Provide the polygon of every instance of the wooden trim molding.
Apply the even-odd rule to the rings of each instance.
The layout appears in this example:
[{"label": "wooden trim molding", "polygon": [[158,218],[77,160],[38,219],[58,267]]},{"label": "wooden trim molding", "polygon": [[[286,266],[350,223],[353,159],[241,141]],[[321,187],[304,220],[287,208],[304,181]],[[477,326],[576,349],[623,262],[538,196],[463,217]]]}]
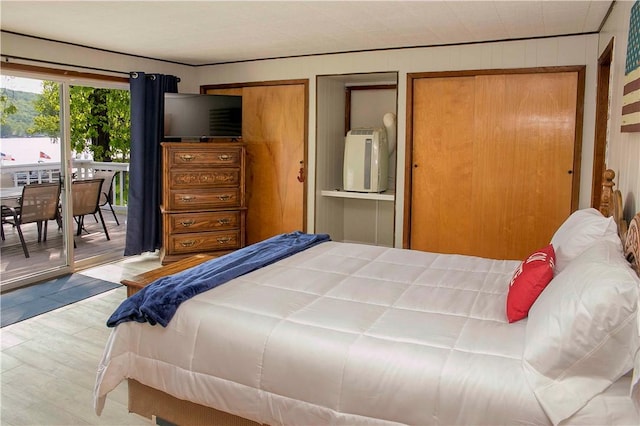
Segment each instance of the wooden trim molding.
[{"label": "wooden trim molding", "polygon": [[352,98],[352,92],[360,90],[397,90],[397,84],[382,84],[378,85],[346,86],[345,89],[345,136],[351,128],[351,120]]},{"label": "wooden trim molding", "polygon": [[6,62],[2,64],[2,70],[8,70],[25,72],[37,74],[42,74],[81,79],[88,79],[113,82],[129,84],[129,78],[125,77],[118,77],[101,74],[92,73],[44,67]]},{"label": "wooden trim molding", "polygon": [[486,69],[470,70],[448,71],[423,72],[413,73],[408,73],[407,76],[411,76],[414,79],[424,78],[449,77],[477,76],[482,75],[524,74],[541,73],[577,72],[581,70],[585,70],[587,66],[581,65],[575,66],[559,66],[541,67],[523,68],[501,69]]},{"label": "wooden trim molding", "polygon": [[406,127],[405,170],[404,200],[403,229],[403,248],[411,248],[411,215],[412,173],[413,151],[413,88],[414,80],[420,78],[417,74],[407,73],[406,96]]},{"label": "wooden trim molding", "polygon": [[597,208],[600,202],[602,189],[601,182],[602,177],[605,170],[605,159],[607,140],[607,127],[609,111],[609,98],[610,76],[611,65],[613,58],[614,38],[612,38],[598,59],[598,69],[597,82],[595,131],[594,142],[594,151],[592,175],[591,196],[591,207]]},{"label": "wooden trim molding", "polygon": [[280,80],[262,81],[250,82],[230,83],[218,84],[200,85],[200,94],[206,94],[208,90],[215,89],[226,89],[250,87],[267,86],[294,85],[300,84],[304,85],[306,90],[307,96],[306,95],[308,105],[308,93],[309,79],[294,79],[292,80]]},{"label": "wooden trim molding", "polygon": [[[579,204],[580,182],[581,173],[582,143],[584,112],[585,81],[586,75],[586,66],[577,66],[570,69],[557,72],[567,72],[576,71],[578,76],[577,87],[575,131],[574,157],[572,191],[571,210],[574,211],[578,209]],[[558,67],[561,68],[568,68],[566,67]]]}]

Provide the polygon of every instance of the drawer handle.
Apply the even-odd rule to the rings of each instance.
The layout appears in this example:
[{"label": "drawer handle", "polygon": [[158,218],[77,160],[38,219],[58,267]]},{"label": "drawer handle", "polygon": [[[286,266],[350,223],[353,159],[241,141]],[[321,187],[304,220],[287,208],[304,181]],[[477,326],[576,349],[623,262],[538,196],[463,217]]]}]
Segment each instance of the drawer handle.
[{"label": "drawer handle", "polygon": [[221,244],[226,244],[230,242],[231,240],[231,238],[230,237],[226,237],[224,238],[217,238],[218,243]]},{"label": "drawer handle", "polygon": [[189,227],[195,223],[195,221],[191,219],[190,220],[182,221],[179,223],[184,227]]},{"label": "drawer handle", "polygon": [[184,196],[180,197],[180,200],[184,202],[189,202],[195,199],[197,197],[191,196]]},{"label": "drawer handle", "polygon": [[224,225],[229,224],[231,222],[229,218],[222,218],[218,220],[219,224]]},{"label": "drawer handle", "polygon": [[227,194],[223,194],[218,196],[219,200],[224,201],[228,200],[232,197],[231,196]]},{"label": "drawer handle", "polygon": [[225,154],[220,154],[218,157],[219,160],[223,161],[227,161],[232,159],[233,157],[231,155]]},{"label": "drawer handle", "polygon": [[181,247],[193,247],[196,243],[196,241],[194,240],[186,240],[188,241],[183,241],[179,243],[183,246]]},{"label": "drawer handle", "polygon": [[187,162],[192,160],[196,158],[196,156],[188,154],[182,154],[184,155],[180,155],[180,159],[184,160],[182,161],[187,161]]}]

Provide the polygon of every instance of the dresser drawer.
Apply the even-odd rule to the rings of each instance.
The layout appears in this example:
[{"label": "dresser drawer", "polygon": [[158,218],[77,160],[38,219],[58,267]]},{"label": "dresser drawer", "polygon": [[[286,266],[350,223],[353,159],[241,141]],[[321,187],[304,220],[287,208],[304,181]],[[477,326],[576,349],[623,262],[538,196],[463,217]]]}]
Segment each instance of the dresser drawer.
[{"label": "dresser drawer", "polygon": [[232,230],[240,227],[240,211],[221,211],[219,212],[193,213],[181,213],[165,215],[165,220],[169,220],[168,227],[169,234],[178,233],[205,232],[209,231]]},{"label": "dresser drawer", "polygon": [[226,186],[231,187],[240,185],[240,169],[236,168],[222,168],[220,169],[194,170],[173,169],[169,173],[169,184],[172,189],[191,188],[207,188],[219,186],[220,187]]},{"label": "dresser drawer", "polygon": [[170,210],[177,210],[190,211],[237,207],[241,207],[240,192],[240,188],[215,188],[208,190],[193,190],[189,189],[181,190],[171,190],[165,193],[168,197],[166,209]]},{"label": "dresser drawer", "polygon": [[168,246],[166,250],[168,254],[175,254],[194,253],[237,249],[241,247],[240,230],[231,230],[233,231],[205,232],[181,234],[174,234],[169,236],[168,241]]},{"label": "dresser drawer", "polygon": [[175,167],[184,168],[189,168],[201,166],[230,167],[234,166],[239,167],[241,163],[241,148],[222,147],[218,148],[205,148],[201,149],[184,147],[184,149],[177,147],[172,147],[168,152],[167,164],[170,170]]}]

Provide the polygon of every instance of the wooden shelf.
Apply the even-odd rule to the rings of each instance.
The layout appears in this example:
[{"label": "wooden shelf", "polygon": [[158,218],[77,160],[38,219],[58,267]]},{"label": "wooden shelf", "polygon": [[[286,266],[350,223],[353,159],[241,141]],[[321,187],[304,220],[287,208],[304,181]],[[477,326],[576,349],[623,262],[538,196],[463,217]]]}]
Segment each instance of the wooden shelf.
[{"label": "wooden shelf", "polygon": [[322,196],[341,198],[357,199],[361,199],[383,201],[394,201],[395,197],[395,192],[388,190],[382,193],[375,193],[353,192],[341,190],[322,190],[321,192]]}]

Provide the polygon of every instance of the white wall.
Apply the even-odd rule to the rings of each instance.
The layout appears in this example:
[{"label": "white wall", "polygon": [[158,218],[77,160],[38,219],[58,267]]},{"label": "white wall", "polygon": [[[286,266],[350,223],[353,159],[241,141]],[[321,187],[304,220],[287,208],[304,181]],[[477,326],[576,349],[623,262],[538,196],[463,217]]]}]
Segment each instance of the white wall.
[{"label": "white wall", "polygon": [[[10,59],[9,62],[51,68],[72,70],[82,72],[109,75],[128,78],[127,72],[136,71],[176,75],[180,78],[179,91],[187,93],[199,93],[199,82],[195,80],[196,72],[193,67],[114,53],[43,40],[7,33],[0,33],[0,49],[4,60],[6,56],[33,59],[37,61]],[[100,69],[118,71],[118,73],[111,73],[94,69]],[[69,66],[57,65],[59,64],[66,64]],[[86,69],[81,67],[88,67],[93,69]]]},{"label": "white wall", "polygon": [[316,145],[316,75],[395,71],[399,72],[398,87],[398,117],[397,156],[399,163],[397,170],[396,228],[395,233],[396,246],[402,246],[403,205],[402,190],[404,186],[404,167],[406,136],[406,74],[416,72],[556,66],[586,65],[586,73],[580,201],[580,208],[590,205],[591,179],[593,156],[598,39],[598,35],[584,35],[520,41],[477,44],[445,47],[418,48],[281,59],[202,67],[198,69],[197,79],[201,85],[226,83],[294,79],[309,79],[309,167],[308,180],[309,202],[307,224],[314,224],[314,169]]},{"label": "white wall", "polygon": [[606,159],[607,167],[613,169],[617,175],[616,180],[617,188],[622,191],[625,217],[630,220],[636,212],[640,211],[640,133],[624,133],[620,132],[624,76],[630,16],[630,10],[634,3],[630,1],[616,2],[614,7],[600,34],[599,41],[599,53],[602,53],[612,38],[614,38],[613,62],[611,68],[610,119],[608,125],[608,147]]}]

